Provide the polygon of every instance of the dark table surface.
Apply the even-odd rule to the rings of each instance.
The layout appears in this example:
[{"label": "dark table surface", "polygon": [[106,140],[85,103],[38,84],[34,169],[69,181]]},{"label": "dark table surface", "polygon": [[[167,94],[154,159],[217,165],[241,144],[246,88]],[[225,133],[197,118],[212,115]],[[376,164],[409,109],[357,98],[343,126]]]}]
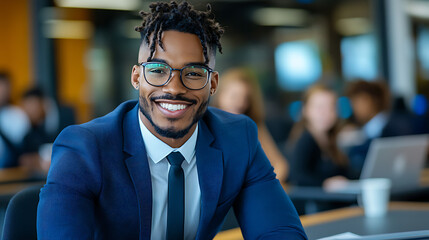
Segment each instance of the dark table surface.
[{"label": "dark table surface", "polygon": [[318,239],[324,237],[330,236],[345,232],[351,232],[361,236],[368,235],[391,233],[422,230],[429,230],[429,210],[424,211],[420,210],[390,210],[386,216],[374,218],[368,218],[362,215],[316,225],[307,227],[304,227],[309,239]]},{"label": "dark table surface", "polygon": [[[365,236],[377,234],[382,234],[404,232],[424,230],[429,230],[429,203],[415,202],[391,202],[389,205],[389,211],[387,215],[379,218],[365,218],[363,209],[356,207],[350,207],[332,210],[300,217],[301,221],[310,240],[331,236],[347,232],[351,232],[358,235]],[[242,240],[243,238],[239,228],[235,228],[219,233],[214,240]]]}]

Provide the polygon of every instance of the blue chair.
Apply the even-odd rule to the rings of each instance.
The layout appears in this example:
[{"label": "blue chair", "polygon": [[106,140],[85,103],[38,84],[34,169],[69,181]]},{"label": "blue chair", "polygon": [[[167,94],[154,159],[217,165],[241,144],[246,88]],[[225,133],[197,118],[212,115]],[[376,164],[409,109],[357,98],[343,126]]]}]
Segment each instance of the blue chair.
[{"label": "blue chair", "polygon": [[38,185],[29,187],[19,192],[13,196],[8,205],[5,215],[5,219],[3,228],[2,239],[5,240],[19,240],[23,239],[28,240],[37,239],[36,225],[37,213],[37,209],[39,198],[40,190],[42,186]]}]

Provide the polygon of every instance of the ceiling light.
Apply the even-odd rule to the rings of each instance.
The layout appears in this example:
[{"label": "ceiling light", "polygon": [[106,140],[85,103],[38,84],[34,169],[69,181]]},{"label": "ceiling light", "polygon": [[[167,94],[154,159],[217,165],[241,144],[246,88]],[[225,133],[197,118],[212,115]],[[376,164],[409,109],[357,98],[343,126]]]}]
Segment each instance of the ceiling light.
[{"label": "ceiling light", "polygon": [[139,7],[139,0],[54,0],[58,7],[79,8],[104,9],[119,10],[137,10]]},{"label": "ceiling light", "polygon": [[66,20],[45,20],[44,31],[45,37],[49,38],[68,39],[88,39],[92,37],[93,33],[93,27],[92,23],[88,21]]},{"label": "ceiling light", "polygon": [[364,34],[368,33],[372,30],[371,25],[371,24],[368,19],[364,18],[345,18],[337,21],[335,25],[337,31],[342,35],[347,36]]},{"label": "ceiling light", "polygon": [[254,12],[252,17],[255,22],[260,25],[265,26],[286,26],[301,27],[306,25],[308,20],[308,13],[304,10],[297,9],[277,8],[260,8]]}]

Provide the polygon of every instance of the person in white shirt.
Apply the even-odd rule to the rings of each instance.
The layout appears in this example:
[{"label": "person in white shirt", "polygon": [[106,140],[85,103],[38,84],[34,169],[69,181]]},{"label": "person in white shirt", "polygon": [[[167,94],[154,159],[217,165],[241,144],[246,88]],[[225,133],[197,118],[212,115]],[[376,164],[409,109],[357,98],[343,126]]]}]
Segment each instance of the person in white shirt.
[{"label": "person in white shirt", "polygon": [[5,168],[18,166],[18,159],[20,152],[21,144],[25,135],[30,130],[30,123],[28,118],[24,112],[20,108],[13,106],[10,102],[11,83],[9,75],[6,73],[0,73],[0,168]]}]

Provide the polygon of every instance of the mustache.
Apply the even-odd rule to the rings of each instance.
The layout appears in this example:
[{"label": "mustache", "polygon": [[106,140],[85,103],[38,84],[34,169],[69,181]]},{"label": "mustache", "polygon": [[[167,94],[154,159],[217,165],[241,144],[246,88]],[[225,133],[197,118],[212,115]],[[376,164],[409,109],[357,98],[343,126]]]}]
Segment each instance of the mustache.
[{"label": "mustache", "polygon": [[164,99],[165,100],[170,100],[185,101],[196,105],[197,101],[192,99],[187,98],[180,95],[176,95],[176,96],[169,94],[164,94],[164,95],[152,97],[149,99],[152,101]]}]

